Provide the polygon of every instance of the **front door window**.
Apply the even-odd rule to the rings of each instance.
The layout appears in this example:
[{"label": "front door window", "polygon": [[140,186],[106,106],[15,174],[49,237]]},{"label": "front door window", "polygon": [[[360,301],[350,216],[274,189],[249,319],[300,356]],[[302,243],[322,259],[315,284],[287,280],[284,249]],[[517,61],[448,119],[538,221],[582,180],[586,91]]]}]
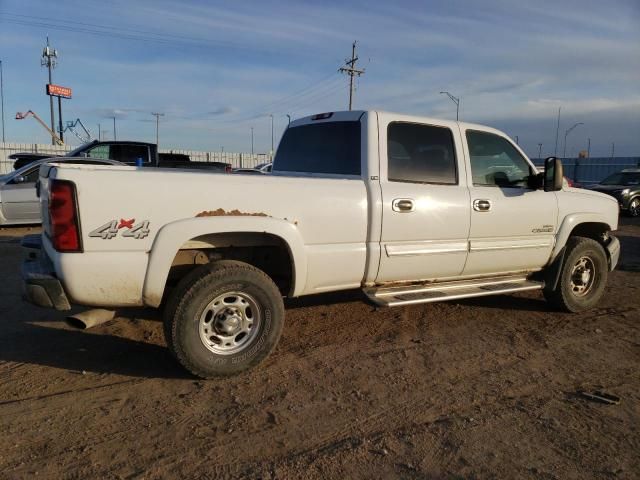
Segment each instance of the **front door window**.
[{"label": "front door window", "polygon": [[468,143],[473,181],[474,186],[495,186],[503,188],[527,188],[532,171],[530,165],[509,141],[503,137],[487,132],[468,130],[466,134]]}]

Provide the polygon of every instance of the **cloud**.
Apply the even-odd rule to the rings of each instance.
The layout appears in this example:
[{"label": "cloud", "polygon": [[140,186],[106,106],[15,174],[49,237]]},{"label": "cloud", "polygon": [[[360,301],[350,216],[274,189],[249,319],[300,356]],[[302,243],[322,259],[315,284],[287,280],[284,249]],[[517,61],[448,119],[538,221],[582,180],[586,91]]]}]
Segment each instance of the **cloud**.
[{"label": "cloud", "polygon": [[216,116],[230,114],[235,113],[239,110],[238,109],[233,107],[227,106],[223,106],[207,112],[205,113],[210,116]]},{"label": "cloud", "polygon": [[[227,3],[184,0],[178,9],[170,0],[113,1],[87,4],[77,0],[64,0],[50,19],[106,25],[111,36],[87,35],[74,28],[47,32],[42,28],[3,23],[0,36],[5,64],[5,110],[12,111],[31,108],[43,115],[48,111],[48,98],[42,93],[46,75],[38,61],[46,33],[52,33],[52,43],[61,53],[53,81],[74,88],[74,98],[64,104],[65,114],[88,124],[116,116],[119,128],[133,139],[148,135],[151,112],[165,112],[161,122],[171,124],[163,138],[166,146],[239,150],[250,148],[249,127],[255,127],[256,148],[270,149],[270,113],[274,114],[276,134],[286,126],[285,113],[295,116],[347,108],[347,78],[335,72],[350,53],[351,41],[358,39],[359,64],[367,71],[356,83],[355,108],[374,108],[446,118],[455,117],[455,105],[439,91],[446,90],[461,98],[461,118],[492,124],[519,135],[521,143],[535,145],[556,132],[550,126],[560,104],[564,117],[587,122],[582,133],[616,143],[616,151],[639,152],[638,125],[638,80],[640,76],[640,9],[636,0],[618,0],[613,4],[596,0],[542,0],[527,3],[498,0],[483,0],[481,7],[471,9],[467,0],[449,0],[378,2],[328,0],[322,3],[268,0]],[[3,12],[32,15],[49,7],[45,0],[33,0],[27,5],[17,0],[4,0]],[[24,122],[10,130],[28,142],[36,129]],[[125,31],[148,40],[127,40]]]}]

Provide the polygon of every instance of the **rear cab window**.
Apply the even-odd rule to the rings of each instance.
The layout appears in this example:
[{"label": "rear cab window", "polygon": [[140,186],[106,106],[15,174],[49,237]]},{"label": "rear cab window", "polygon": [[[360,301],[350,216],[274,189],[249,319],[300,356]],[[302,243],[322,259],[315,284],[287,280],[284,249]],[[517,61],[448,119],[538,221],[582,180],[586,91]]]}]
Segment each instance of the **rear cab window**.
[{"label": "rear cab window", "polygon": [[357,121],[335,121],[300,125],[288,128],[281,139],[274,161],[274,172],[348,176],[361,177],[361,123]]}]

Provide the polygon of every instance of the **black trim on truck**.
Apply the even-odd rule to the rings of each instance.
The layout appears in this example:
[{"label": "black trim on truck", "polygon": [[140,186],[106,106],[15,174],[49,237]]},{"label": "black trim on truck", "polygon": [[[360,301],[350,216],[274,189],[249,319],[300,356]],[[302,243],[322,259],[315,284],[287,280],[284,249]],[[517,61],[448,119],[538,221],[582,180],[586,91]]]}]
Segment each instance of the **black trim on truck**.
[{"label": "black trim on truck", "polygon": [[64,311],[71,309],[71,305],[59,279],[55,276],[53,264],[41,247],[41,237],[38,235],[28,235],[23,238],[22,243],[22,247],[35,250],[39,253],[30,252],[30,257],[22,263],[22,268],[23,289],[25,299],[29,302],[38,306],[48,308]]}]

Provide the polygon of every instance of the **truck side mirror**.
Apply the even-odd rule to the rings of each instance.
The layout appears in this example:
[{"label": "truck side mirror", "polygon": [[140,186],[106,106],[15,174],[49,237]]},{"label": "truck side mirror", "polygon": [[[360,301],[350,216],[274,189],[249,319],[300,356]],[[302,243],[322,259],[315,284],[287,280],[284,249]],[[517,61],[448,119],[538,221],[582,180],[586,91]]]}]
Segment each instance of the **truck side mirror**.
[{"label": "truck side mirror", "polygon": [[20,175],[21,176],[18,176],[13,179],[13,183],[18,184],[24,183],[26,182],[26,178],[24,176]]},{"label": "truck side mirror", "polygon": [[544,184],[544,190],[545,192],[562,190],[563,184],[563,168],[561,160],[556,157],[549,157],[545,159]]}]

